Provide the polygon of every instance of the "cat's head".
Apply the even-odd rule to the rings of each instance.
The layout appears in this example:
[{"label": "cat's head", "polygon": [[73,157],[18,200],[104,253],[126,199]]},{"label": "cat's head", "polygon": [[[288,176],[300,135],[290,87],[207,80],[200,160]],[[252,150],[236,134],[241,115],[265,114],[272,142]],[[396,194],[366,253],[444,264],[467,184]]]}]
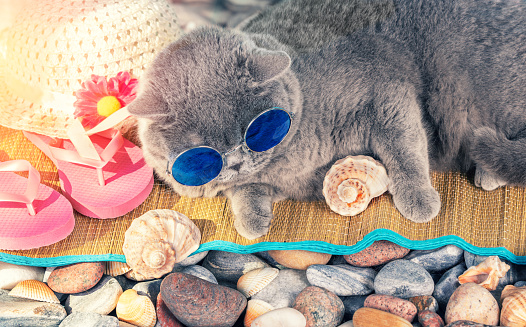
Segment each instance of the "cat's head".
[{"label": "cat's head", "polygon": [[242,144],[247,126],[260,113],[270,108],[279,107],[300,116],[299,86],[290,69],[291,59],[284,51],[270,50],[257,46],[251,38],[240,32],[228,31],[217,28],[202,28],[189,33],[160,52],[141,79],[138,96],[129,106],[129,111],[139,119],[139,132],[146,160],[165,181],[169,182],[178,193],[189,196],[211,196],[228,187],[254,180],[272,160],[274,156],[284,151],[295,129],[294,120],[290,131],[281,144],[265,152],[250,152],[241,148],[225,156],[225,165],[216,179],[202,186],[183,186],[172,178],[167,169],[175,157],[187,149],[198,146],[212,147],[221,153],[226,153]]}]

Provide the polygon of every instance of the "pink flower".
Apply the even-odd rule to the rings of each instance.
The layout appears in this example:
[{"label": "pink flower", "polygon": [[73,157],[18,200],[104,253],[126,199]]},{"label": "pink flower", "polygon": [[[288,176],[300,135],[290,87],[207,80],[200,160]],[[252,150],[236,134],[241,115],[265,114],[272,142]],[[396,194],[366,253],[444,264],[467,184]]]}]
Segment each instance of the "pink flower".
[{"label": "pink flower", "polygon": [[114,112],[127,105],[135,99],[138,85],[138,80],[131,77],[128,72],[119,72],[116,77],[113,77],[108,80],[104,76],[92,75],[90,80],[83,82],[80,90],[76,91],[75,95],[77,99],[74,104],[75,108],[74,117],[81,117],[81,121],[83,125],[92,128]]}]

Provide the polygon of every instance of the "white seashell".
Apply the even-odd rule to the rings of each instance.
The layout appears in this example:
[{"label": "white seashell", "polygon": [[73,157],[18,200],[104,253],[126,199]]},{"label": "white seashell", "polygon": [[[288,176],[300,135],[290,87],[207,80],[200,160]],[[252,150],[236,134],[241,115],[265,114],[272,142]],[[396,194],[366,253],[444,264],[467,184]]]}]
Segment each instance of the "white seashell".
[{"label": "white seashell", "polygon": [[237,289],[248,298],[252,296],[261,290],[269,284],[273,280],[277,277],[279,273],[279,269],[275,268],[259,268],[248,272],[239,278],[237,284]]},{"label": "white seashell", "polygon": [[201,234],[197,226],[186,216],[178,212],[167,209],[160,209],[158,210],[152,210],[134,220],[126,232],[123,247],[123,251],[125,255],[127,264],[138,274],[142,275],[146,279],[160,278],[164,275],[172,271],[174,264],[183,260],[198,249],[201,238]]},{"label": "white seashell", "polygon": [[343,159],[337,160],[327,173],[323,183],[323,192],[326,202],[333,211],[344,216],[353,216],[358,214],[365,210],[372,199],[384,193],[388,189],[389,179],[384,166],[373,158],[366,156],[361,155],[357,156],[349,156]]},{"label": "white seashell", "polygon": [[251,327],[305,327],[307,323],[305,316],[301,312],[297,310],[292,308],[287,307],[270,311],[261,315],[252,321]]},{"label": "white seashell", "polygon": [[526,286],[520,287],[516,287],[511,285],[507,285],[503,290],[501,296],[502,307],[500,319],[500,326],[517,327],[521,327],[526,326]]},{"label": "white seashell", "polygon": [[275,309],[272,305],[264,301],[255,299],[252,299],[247,302],[246,314],[245,315],[244,322],[244,326],[246,327],[250,327],[254,319],[255,319],[261,315]]},{"label": "white seashell", "polygon": [[125,274],[126,273],[131,270],[131,268],[127,263],[121,262],[109,261],[105,263],[105,274],[113,277]]},{"label": "white seashell", "polygon": [[16,286],[20,281],[32,279],[42,281],[44,274],[45,269],[41,267],[37,267],[18,265],[12,264],[5,262],[0,262],[0,289],[10,290]]},{"label": "white seashell", "polygon": [[133,289],[128,289],[120,295],[116,308],[116,314],[119,319],[140,327],[153,327],[156,323],[156,313],[155,308],[151,300],[146,296],[142,295],[138,295],[137,291]]},{"label": "white seashell", "polygon": [[23,298],[46,302],[53,303],[60,303],[60,302],[54,292],[44,283],[40,281],[36,280],[26,280],[18,283],[8,294],[10,296]]},{"label": "white seashell", "polygon": [[500,260],[498,256],[490,256],[478,265],[477,266],[473,266],[468,269],[461,275],[458,278],[460,284],[471,282],[475,283],[489,290],[496,290],[500,278],[504,277],[510,268],[510,266]]}]

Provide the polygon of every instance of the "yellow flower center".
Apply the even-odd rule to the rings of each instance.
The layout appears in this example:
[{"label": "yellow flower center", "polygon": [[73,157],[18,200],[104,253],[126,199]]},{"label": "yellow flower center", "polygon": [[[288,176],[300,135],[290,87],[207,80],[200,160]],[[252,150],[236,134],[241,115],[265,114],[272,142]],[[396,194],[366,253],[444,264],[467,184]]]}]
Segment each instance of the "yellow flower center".
[{"label": "yellow flower center", "polygon": [[121,108],[121,105],[118,99],[114,96],[106,96],[102,98],[97,102],[97,113],[102,116],[107,117],[109,116]]}]

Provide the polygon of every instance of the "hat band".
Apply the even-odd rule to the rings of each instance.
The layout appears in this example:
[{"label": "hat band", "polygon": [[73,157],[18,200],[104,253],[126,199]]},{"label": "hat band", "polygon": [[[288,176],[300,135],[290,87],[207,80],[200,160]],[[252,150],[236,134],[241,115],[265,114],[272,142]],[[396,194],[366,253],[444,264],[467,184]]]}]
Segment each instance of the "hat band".
[{"label": "hat band", "polygon": [[42,89],[37,86],[33,86],[20,81],[10,74],[6,74],[5,81],[9,89],[15,96],[41,106],[46,110],[51,110],[60,111],[69,116],[73,116],[75,110],[74,103],[76,100],[76,96]]}]

